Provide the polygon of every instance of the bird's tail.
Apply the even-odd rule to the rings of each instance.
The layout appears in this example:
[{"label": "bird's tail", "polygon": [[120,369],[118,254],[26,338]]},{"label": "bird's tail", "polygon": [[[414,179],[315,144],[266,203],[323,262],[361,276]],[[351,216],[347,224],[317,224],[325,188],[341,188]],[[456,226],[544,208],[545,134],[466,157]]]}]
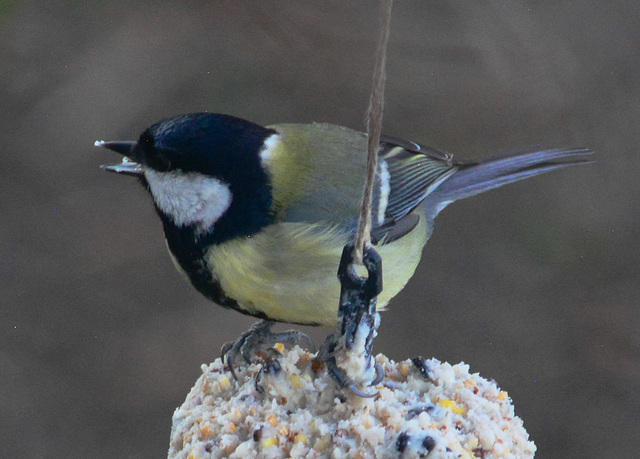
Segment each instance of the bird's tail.
[{"label": "bird's tail", "polygon": [[424,204],[429,216],[433,218],[445,207],[454,201],[475,195],[510,183],[569,166],[592,162],[584,157],[593,153],[592,151],[584,148],[567,148],[540,151],[490,159],[475,163],[461,163],[458,170],[448,178],[425,199]]}]

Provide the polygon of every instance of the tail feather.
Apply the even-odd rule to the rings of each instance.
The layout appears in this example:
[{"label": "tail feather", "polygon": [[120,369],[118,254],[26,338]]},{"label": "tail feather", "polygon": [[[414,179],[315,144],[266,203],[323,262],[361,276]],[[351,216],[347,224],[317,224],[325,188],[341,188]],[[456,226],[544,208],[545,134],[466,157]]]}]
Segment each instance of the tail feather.
[{"label": "tail feather", "polygon": [[565,167],[592,162],[584,157],[593,153],[592,151],[584,148],[569,148],[538,151],[514,156],[490,159],[476,163],[461,164],[459,170],[454,173],[446,180],[425,199],[424,205],[432,219],[445,207],[454,201],[468,197],[517,181]]}]

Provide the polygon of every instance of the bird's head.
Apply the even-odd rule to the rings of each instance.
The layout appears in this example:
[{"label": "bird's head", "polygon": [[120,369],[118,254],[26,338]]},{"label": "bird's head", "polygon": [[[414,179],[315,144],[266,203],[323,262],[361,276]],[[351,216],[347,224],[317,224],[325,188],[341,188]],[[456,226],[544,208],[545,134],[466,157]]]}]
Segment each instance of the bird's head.
[{"label": "bird's head", "polygon": [[225,239],[242,234],[252,234],[268,223],[270,217],[271,197],[269,179],[260,156],[265,147],[265,140],[274,135],[275,131],[238,118],[218,114],[200,113],[179,116],[161,121],[145,130],[137,141],[117,142],[96,142],[96,146],[102,146],[123,155],[123,160],[120,164],[102,166],[105,170],[139,177],[152,196],[158,213],[165,223],[170,223],[179,228],[192,228],[199,234],[214,232],[221,238]]}]

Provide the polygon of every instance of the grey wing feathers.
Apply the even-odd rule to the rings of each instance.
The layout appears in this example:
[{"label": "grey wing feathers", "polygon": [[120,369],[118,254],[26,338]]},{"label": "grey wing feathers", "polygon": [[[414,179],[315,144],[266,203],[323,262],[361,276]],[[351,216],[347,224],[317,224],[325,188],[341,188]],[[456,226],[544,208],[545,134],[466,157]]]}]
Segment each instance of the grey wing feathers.
[{"label": "grey wing feathers", "polygon": [[556,169],[578,164],[590,162],[583,157],[592,154],[590,150],[583,148],[561,148],[488,159],[464,168],[457,173],[437,190],[437,194],[449,201],[453,201],[474,195],[495,188]]},{"label": "grey wing feathers", "polygon": [[[459,168],[452,161],[452,156],[434,149],[423,147],[405,142],[401,147],[396,143],[384,143],[380,158],[384,162],[381,167],[387,169],[389,184],[389,191],[386,205],[385,220],[387,224],[399,220],[416,208],[426,197],[430,193]],[[407,144],[413,146],[411,150],[407,149]]]},{"label": "grey wing feathers", "polygon": [[381,199],[379,206],[386,204],[384,221],[381,226],[392,226],[422,203],[431,220],[449,203],[510,183],[564,167],[592,162],[585,158],[593,152],[584,148],[562,148],[515,154],[472,162],[454,160],[452,155],[432,148],[393,138],[385,137],[381,143],[381,184],[386,167],[389,189],[386,203]]}]

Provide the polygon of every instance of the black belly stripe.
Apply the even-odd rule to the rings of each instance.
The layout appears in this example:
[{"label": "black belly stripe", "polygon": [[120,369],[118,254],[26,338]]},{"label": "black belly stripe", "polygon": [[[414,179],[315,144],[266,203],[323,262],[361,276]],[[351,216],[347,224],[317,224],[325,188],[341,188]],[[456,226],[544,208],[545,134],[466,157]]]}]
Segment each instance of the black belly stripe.
[{"label": "black belly stripe", "polygon": [[215,303],[225,308],[232,309],[244,314],[264,319],[269,319],[263,312],[250,312],[241,307],[237,301],[225,294],[218,279],[214,278],[207,266],[205,259],[205,251],[209,245],[196,234],[195,228],[187,227],[178,227],[167,219],[162,217],[167,245],[174,258],[187,275],[190,282],[196,290]]}]

